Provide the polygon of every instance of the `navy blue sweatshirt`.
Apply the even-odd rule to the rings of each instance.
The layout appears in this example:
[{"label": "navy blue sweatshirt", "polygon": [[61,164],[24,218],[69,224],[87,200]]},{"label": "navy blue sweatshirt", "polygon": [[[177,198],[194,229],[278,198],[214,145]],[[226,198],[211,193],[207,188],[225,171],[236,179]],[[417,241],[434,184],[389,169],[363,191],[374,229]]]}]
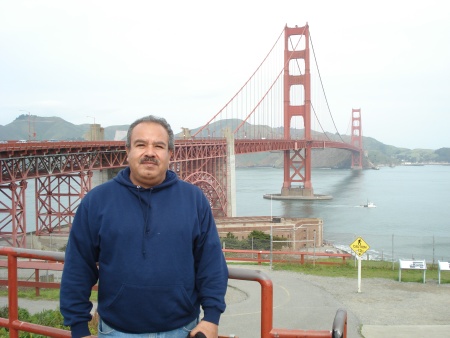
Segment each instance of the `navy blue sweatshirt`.
[{"label": "navy blue sweatshirt", "polygon": [[178,178],[176,174],[169,170],[163,183],[148,189],[133,185],[129,177],[129,168],[125,168],[113,179],[91,190],[82,200],[75,215],[67,246],[61,285],[60,310],[64,317],[64,324],[71,326],[72,336],[76,338],[89,335],[88,322],[91,318],[90,312],[93,306],[89,299],[92,287],[98,282],[98,312],[103,321],[119,331],[133,333],[147,333],[168,331],[184,326],[199,316],[201,305],[204,312],[204,320],[218,324],[221,313],[225,310],[225,296],[228,278],[228,270],[222,252],[217,230],[208,200],[199,188]]}]

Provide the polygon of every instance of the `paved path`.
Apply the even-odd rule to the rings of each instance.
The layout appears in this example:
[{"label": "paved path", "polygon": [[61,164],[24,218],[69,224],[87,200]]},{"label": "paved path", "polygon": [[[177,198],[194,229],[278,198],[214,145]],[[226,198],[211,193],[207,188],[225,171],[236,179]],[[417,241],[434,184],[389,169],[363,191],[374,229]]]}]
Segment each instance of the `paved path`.
[{"label": "paved path", "polygon": [[[260,269],[272,279],[274,287],[274,314],[273,327],[278,328],[308,330],[330,330],[337,310],[342,308],[348,311],[348,338],[380,338],[407,338],[450,337],[450,284],[438,285],[434,280],[426,283],[406,283],[382,279],[362,280],[362,293],[357,293],[357,280],[349,278],[332,278],[313,276],[283,271],[272,271],[265,267],[244,266],[245,268]],[[259,283],[250,281],[230,280],[227,296],[227,308],[221,319],[219,334],[224,335],[234,334],[241,338],[260,338],[260,309],[261,289]],[[58,302],[25,300],[21,299],[18,306],[26,308],[32,313],[38,312],[44,309],[58,309]],[[7,297],[1,297],[0,306],[7,305]]]},{"label": "paved path", "polygon": [[[271,271],[266,268],[262,268],[263,272],[271,278],[274,286],[274,298],[273,327],[287,329],[312,330],[331,330],[336,311],[340,308],[344,308],[343,304],[337,300],[330,294],[302,279],[299,274]],[[221,319],[220,328],[220,335],[234,334],[241,338],[254,337],[260,337],[260,316],[261,288],[258,282],[234,280],[229,280],[229,299],[226,311]],[[352,313],[348,313],[348,338],[361,337],[358,333],[359,321]]]},{"label": "paved path", "polygon": [[[398,338],[407,338],[450,337],[450,284],[437,285],[436,281],[427,281],[427,283],[407,283],[384,279],[362,279],[361,293],[357,292],[357,279],[321,277],[283,271],[271,271],[265,267],[258,267],[272,279],[274,286],[274,328],[330,330],[337,310],[341,308],[348,311],[348,328],[347,337],[352,338],[377,338],[381,337]],[[229,280],[231,298],[221,321],[220,334],[235,334],[242,338],[259,337],[260,315],[259,311],[260,289],[259,283],[245,281]],[[240,291],[248,295],[245,300],[242,294],[239,298]],[[233,299],[234,292],[239,295]]]}]

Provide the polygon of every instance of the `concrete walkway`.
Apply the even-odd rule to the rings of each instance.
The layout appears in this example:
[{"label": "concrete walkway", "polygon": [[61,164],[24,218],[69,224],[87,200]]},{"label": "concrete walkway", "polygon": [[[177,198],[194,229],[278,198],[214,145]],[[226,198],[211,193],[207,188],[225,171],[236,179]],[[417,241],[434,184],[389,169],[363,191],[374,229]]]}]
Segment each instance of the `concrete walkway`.
[{"label": "concrete walkway", "polygon": [[[347,338],[377,338],[381,337],[390,338],[411,338],[450,337],[450,325],[372,325],[364,324],[355,313],[358,313],[359,309],[349,308],[324,288],[310,282],[308,276],[282,271],[272,271],[264,267],[253,267],[261,270],[271,278],[274,286],[274,306],[273,327],[278,328],[304,330],[331,330],[336,311],[341,308],[347,311]],[[255,282],[235,280],[229,280],[229,294],[231,298],[227,303],[227,308],[221,319],[220,328],[221,335],[235,334],[241,338],[254,337],[260,337],[260,288],[259,283]],[[372,318],[379,316],[384,319],[383,314],[370,311],[370,303],[368,310]],[[418,307],[414,310],[419,314],[428,309]],[[239,299],[239,291],[247,295],[246,299]],[[232,299],[234,293],[238,293],[236,301]],[[333,285],[334,281],[331,277],[328,284]],[[443,308],[448,307],[442,303]],[[450,310],[446,311],[450,316]]]},{"label": "concrete walkway", "polygon": [[[450,337],[450,325],[372,325],[383,320],[385,314],[374,311],[370,314],[374,320],[366,324],[360,318],[368,318],[359,314],[359,308],[344,303],[341,298],[328,291],[326,287],[310,281],[314,279],[304,275],[282,271],[272,271],[265,267],[252,267],[245,266],[245,268],[260,269],[271,278],[274,286],[274,298],[273,327],[285,329],[308,330],[330,330],[337,310],[341,308],[347,310],[348,316],[347,338],[377,338],[381,337],[398,338],[407,338]],[[221,319],[219,335],[235,335],[241,338],[255,338],[260,337],[260,326],[261,286],[256,282],[230,279],[227,297],[227,308]],[[19,299],[19,306],[27,309],[32,313],[40,312],[44,309],[57,309],[59,304],[54,301],[39,301]],[[335,281],[331,278],[320,278],[321,282],[332,288]],[[419,314],[428,309],[424,303],[424,307],[418,307],[414,310]],[[7,305],[7,297],[0,297],[0,306]],[[445,316],[450,319],[450,309]],[[371,305],[369,301],[366,305],[370,309]],[[450,288],[440,290],[447,292]],[[376,316],[380,316],[380,320],[376,320]]]}]

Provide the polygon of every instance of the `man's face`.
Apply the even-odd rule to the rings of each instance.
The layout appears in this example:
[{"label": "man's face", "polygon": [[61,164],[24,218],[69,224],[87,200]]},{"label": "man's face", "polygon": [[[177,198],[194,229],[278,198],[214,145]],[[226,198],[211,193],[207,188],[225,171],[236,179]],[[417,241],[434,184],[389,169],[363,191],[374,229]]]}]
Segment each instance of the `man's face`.
[{"label": "man's face", "polygon": [[130,147],[127,151],[128,160],[131,171],[130,176],[131,181],[136,185],[141,187],[148,188],[158,185],[164,181],[172,152],[168,149],[169,138],[168,134],[164,127],[157,123],[149,122],[144,122],[135,126],[132,132]]}]

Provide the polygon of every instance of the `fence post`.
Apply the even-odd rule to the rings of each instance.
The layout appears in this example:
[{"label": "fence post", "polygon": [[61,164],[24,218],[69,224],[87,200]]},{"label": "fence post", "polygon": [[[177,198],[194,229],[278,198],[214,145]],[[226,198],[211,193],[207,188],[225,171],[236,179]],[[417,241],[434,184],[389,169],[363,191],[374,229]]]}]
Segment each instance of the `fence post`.
[{"label": "fence post", "polygon": [[435,261],[435,238],[433,234],[433,253],[432,264],[434,267]]},{"label": "fence post", "polygon": [[10,335],[11,338],[18,338],[18,332],[16,329],[12,329],[12,323],[18,320],[18,288],[17,284],[18,276],[18,266],[17,257],[13,253],[9,253],[8,256],[8,302],[9,308],[8,308]]},{"label": "fence post", "polygon": [[394,272],[394,234],[392,234],[392,269]]},{"label": "fence post", "polygon": [[[40,269],[35,269],[35,281],[38,282],[40,281],[39,270]],[[35,288],[35,294],[36,296],[40,296],[40,289],[37,285]]]}]

